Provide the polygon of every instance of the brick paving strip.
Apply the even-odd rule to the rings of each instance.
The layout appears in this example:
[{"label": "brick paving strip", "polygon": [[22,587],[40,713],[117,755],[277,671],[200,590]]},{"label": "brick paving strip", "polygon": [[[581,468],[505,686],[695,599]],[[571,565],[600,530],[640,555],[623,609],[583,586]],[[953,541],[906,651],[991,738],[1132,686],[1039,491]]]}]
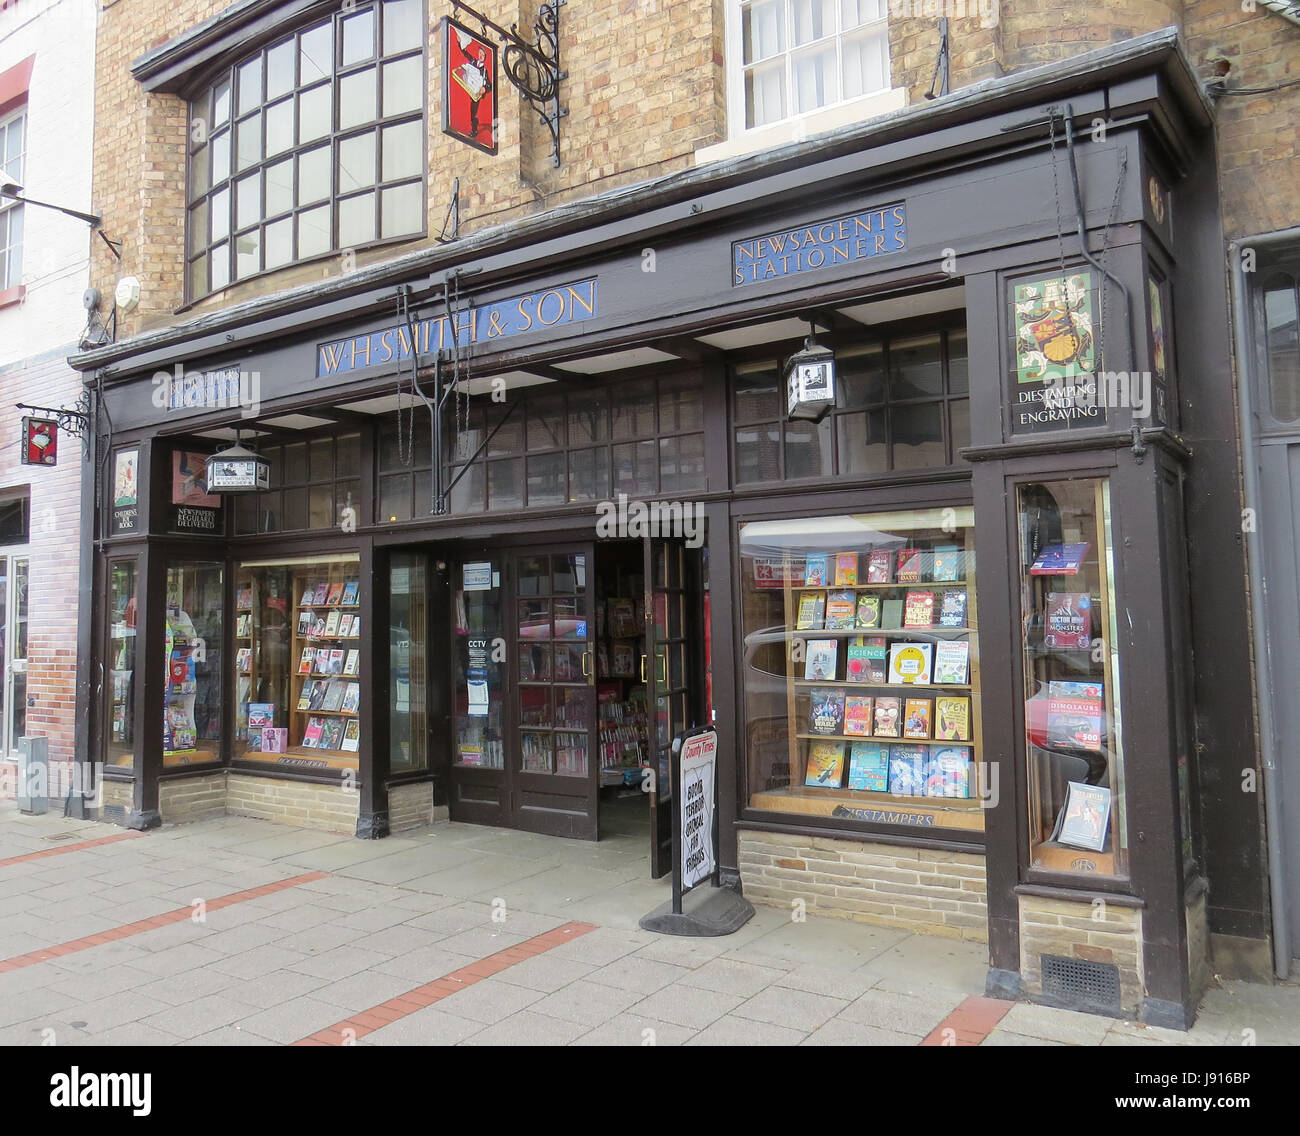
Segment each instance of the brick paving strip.
[{"label": "brick paving strip", "polygon": [[1015,1004],[1009,1001],[985,997],[969,996],[960,1004],[919,1043],[923,1046],[979,1046]]},{"label": "brick paving strip", "polygon": [[82,850],[122,841],[144,837],[146,833],[133,831],[40,850],[0,860],[0,868],[25,862]]},{"label": "brick paving strip", "polygon": [[[187,920],[193,915],[193,906],[186,906],[153,917],[0,961],[0,974],[46,961]],[[212,911],[328,877],[328,872],[309,872],[255,888],[229,894],[205,901],[205,910]]]},{"label": "brick paving strip", "polygon": [[500,951],[318,1031],[293,1043],[297,1046],[339,1046],[380,1029],[465,989],[472,985],[597,929],[594,924],[570,922],[548,932],[533,937],[520,944]]}]

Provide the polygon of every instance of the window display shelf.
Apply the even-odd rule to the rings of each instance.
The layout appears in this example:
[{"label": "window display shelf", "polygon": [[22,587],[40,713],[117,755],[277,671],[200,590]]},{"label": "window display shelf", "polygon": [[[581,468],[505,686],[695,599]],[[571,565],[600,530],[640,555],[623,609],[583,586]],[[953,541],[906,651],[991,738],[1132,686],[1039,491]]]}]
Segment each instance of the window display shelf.
[{"label": "window display shelf", "polygon": [[741,526],[742,598],[745,614],[745,678],[750,808],[855,822],[982,830],[980,693],[972,509],[962,508],[755,522]]},{"label": "window display shelf", "polygon": [[360,566],[354,558],[338,556],[241,566],[237,596],[248,598],[251,647],[240,647],[236,661],[239,689],[236,723],[237,757],[284,767],[309,770],[358,768],[361,732],[360,709]]}]

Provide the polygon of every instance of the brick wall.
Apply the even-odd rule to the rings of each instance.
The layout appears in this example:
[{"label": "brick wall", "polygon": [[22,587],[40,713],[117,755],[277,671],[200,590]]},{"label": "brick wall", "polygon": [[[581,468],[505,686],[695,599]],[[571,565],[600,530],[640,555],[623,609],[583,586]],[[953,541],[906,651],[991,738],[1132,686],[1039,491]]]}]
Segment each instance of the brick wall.
[{"label": "brick wall", "polygon": [[[346,792],[342,786],[289,781],[232,772],[226,774],[226,815],[245,816],[331,832],[352,835],[355,831],[359,808],[359,795],[355,792]],[[169,819],[164,811],[163,820]]]},{"label": "brick wall", "polygon": [[1042,995],[1041,955],[1052,955],[1117,966],[1119,972],[1122,1010],[1127,1015],[1136,1017],[1145,994],[1142,960],[1142,923],[1140,910],[1111,903],[1100,905],[1022,894],[1019,898],[1019,910],[1022,989],[1031,997]]},{"label": "brick wall", "polygon": [[[1300,223],[1295,187],[1300,184],[1300,85],[1260,95],[1218,99],[1217,118],[1222,206],[1226,239],[1287,228]],[[1186,37],[1190,54],[1202,78],[1214,79],[1216,60],[1226,60],[1230,66],[1225,79],[1229,87],[1261,88],[1300,77],[1300,28],[1258,5],[1253,12],[1244,11],[1240,0],[1188,0]]]},{"label": "brick wall", "polygon": [[[561,62],[570,75],[562,87],[561,167],[551,165],[549,133],[505,79],[500,80],[499,154],[488,156],[440,133],[441,54],[435,33],[443,8],[429,5],[429,230],[440,231],[455,177],[460,177],[462,232],[467,233],[613,187],[689,166],[696,150],[727,138],[724,0],[593,0],[564,6],[561,17]],[[94,249],[94,282],[108,290],[121,274],[139,275],[144,291],[139,309],[120,320],[123,335],[171,322],[182,299],[186,107],[175,95],[145,95],[128,71],[132,60],[227,7],[226,0],[183,0],[164,6],[147,0],[122,0],[99,13],[94,200],[108,231],[126,242],[120,267],[102,246]],[[1259,86],[1291,74],[1295,65],[1294,26],[1261,8],[1247,13],[1236,0],[1113,0],[1075,9],[1037,0],[948,0],[943,4],[890,0],[891,81],[915,104],[930,86],[938,45],[938,13],[950,15],[951,89],[1175,24],[1182,26],[1193,60],[1210,75],[1212,57],[1234,60],[1233,79]],[[1225,99],[1221,115],[1225,202],[1231,234],[1292,223],[1294,206],[1282,186],[1297,182],[1295,146],[1300,89],[1253,99]],[[431,238],[276,272],[227,290],[199,305],[201,311],[330,276],[430,244]],[[484,0],[483,11],[500,24],[530,27],[536,0]]]},{"label": "brick wall", "polygon": [[[61,431],[58,466],[21,465],[18,444],[23,413],[15,408],[17,401],[57,407],[74,404],[80,391],[79,377],[63,361],[68,347],[44,356],[0,366],[0,436],[10,443],[0,448],[0,488],[30,487],[30,541],[24,545],[0,546],[0,556],[9,556],[8,573],[14,573],[14,559],[28,559],[28,627],[25,731],[30,734],[48,736],[50,761],[73,759],[76,709],[76,657],[80,516],[80,486],[83,464],[80,439]],[[1,627],[16,615],[9,610],[0,621]]]},{"label": "brick wall", "polygon": [[[429,232],[440,232],[455,177],[460,177],[462,234],[616,186],[649,178],[690,164],[695,148],[717,140],[725,128],[722,95],[722,0],[590,0],[565,6],[561,15],[561,59],[568,73],[560,97],[570,113],[561,123],[562,166],[552,167],[550,134],[502,75],[500,82],[498,156],[490,156],[443,135],[440,129],[441,52],[434,29],[450,7],[429,3]],[[119,316],[119,338],[172,322],[183,299],[184,188],[187,127],[185,103],[174,95],[145,94],[130,74],[131,61],[227,7],[226,0],[185,0],[161,6],[150,0],[121,0],[100,12],[94,198],[108,232],[126,241],[121,264],[99,248],[94,251],[93,279],[109,292],[120,275],[139,276],[142,299],[134,313]],[[390,258],[432,243],[432,237],[278,272],[229,289],[198,306],[208,310]],[[524,0],[487,0],[478,7],[500,24],[531,27],[533,8]]]},{"label": "brick wall", "polygon": [[[389,790],[389,829],[393,833],[430,824],[435,818],[435,809],[433,803],[433,784],[428,782],[394,787]],[[445,815],[445,807],[440,811]]]},{"label": "brick wall", "polygon": [[744,894],[753,902],[790,909],[796,900],[802,900],[807,913],[839,917],[946,937],[987,942],[987,919],[984,859],[978,855],[860,841],[758,831],[741,831],[739,842],[739,866]]},{"label": "brick wall", "polygon": [[177,823],[227,816],[227,803],[226,770],[205,775],[165,780],[159,784],[159,810],[166,823]]}]

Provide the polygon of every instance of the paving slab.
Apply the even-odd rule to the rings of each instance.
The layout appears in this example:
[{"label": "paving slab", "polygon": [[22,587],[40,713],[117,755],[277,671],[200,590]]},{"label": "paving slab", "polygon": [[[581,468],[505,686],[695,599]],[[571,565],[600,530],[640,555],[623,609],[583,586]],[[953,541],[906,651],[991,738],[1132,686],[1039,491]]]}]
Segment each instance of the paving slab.
[{"label": "paving slab", "polygon": [[435,1006],[429,1006],[361,1038],[358,1043],[368,1045],[454,1045],[486,1028],[483,1022],[455,1016]]},{"label": "paving slab", "polygon": [[686,1043],[689,1047],[702,1045],[735,1047],[762,1046],[786,1046],[800,1044],[807,1035],[804,1030],[732,1015],[728,1015],[718,1019],[702,1030]]},{"label": "paving slab", "polygon": [[690,1028],[649,1018],[639,1014],[623,1013],[575,1039],[572,1044],[582,1046],[623,1046],[634,1047],[657,1046],[678,1046],[684,1044],[698,1032]]},{"label": "paving slab", "polygon": [[451,1015],[477,1021],[486,1025],[493,1024],[518,1013],[545,997],[542,992],[488,978],[442,1000],[437,1005]]},{"label": "paving slab", "polygon": [[806,1033],[820,1026],[846,1008],[849,1003],[844,999],[832,997],[807,991],[778,986],[770,986],[751,997],[733,1011],[735,1016],[792,1028]]},{"label": "paving slab", "polygon": [[[309,1036],[321,1029],[334,1024],[347,1016],[339,1007],[329,1002],[306,995],[293,998],[248,1016],[241,1016],[237,1021],[240,1029],[282,1044],[288,1044]],[[244,1004],[243,1009],[247,1015],[248,1006]]]},{"label": "paving slab", "polygon": [[577,980],[530,1005],[530,1011],[555,1017],[593,1027],[614,1018],[642,999],[641,993],[581,980]]},{"label": "paving slab", "polygon": [[745,999],[736,995],[673,984],[647,996],[632,1007],[631,1012],[667,1022],[700,1030],[737,1008]]},{"label": "paving slab", "polygon": [[568,1044],[586,1032],[586,1027],[580,1024],[521,1010],[466,1038],[460,1044],[471,1046],[556,1046]]}]

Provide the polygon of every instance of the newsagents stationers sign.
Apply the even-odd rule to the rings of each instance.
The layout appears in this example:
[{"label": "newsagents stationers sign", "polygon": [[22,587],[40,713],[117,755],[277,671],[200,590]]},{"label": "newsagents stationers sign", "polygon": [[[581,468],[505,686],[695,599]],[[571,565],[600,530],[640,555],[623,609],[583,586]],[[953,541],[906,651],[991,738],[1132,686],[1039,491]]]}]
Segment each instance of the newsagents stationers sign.
[{"label": "newsagents stationers sign", "polygon": [[732,286],[747,285],[905,250],[907,246],[906,209],[903,202],[732,242]]}]

